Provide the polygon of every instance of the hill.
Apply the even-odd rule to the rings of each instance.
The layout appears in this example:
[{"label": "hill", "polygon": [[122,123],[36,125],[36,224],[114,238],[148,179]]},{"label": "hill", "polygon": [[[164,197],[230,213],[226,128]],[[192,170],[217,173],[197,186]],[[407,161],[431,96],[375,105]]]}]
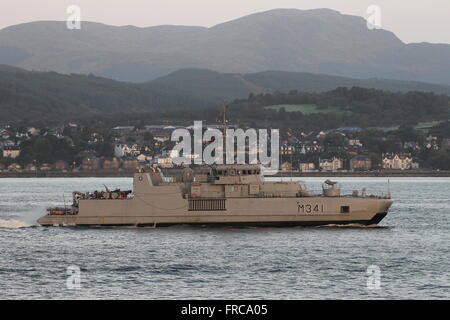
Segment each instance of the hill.
[{"label": "hill", "polygon": [[124,83],[99,77],[73,74],[65,75],[52,72],[34,72],[12,67],[0,65],[0,122],[28,119],[52,119],[57,120],[75,118],[81,116],[108,114],[120,112],[142,112],[160,109],[181,107],[186,108],[200,107],[208,105],[206,101],[192,96],[188,93],[161,85],[143,86],[138,84]]},{"label": "hill", "polygon": [[248,98],[232,101],[229,110],[230,118],[257,124],[266,122],[267,126],[276,122],[279,127],[288,126],[314,129],[321,128],[331,128],[355,126],[360,127],[387,127],[397,125],[413,126],[423,122],[439,120],[446,120],[450,118],[450,96],[431,92],[410,91],[405,93],[355,87],[349,88],[341,87],[330,91],[317,93],[311,93],[296,91],[292,91],[288,93],[280,93],[252,95]]},{"label": "hill", "polygon": [[[51,72],[28,71],[15,67],[0,65],[0,121],[4,122],[27,119],[60,120],[74,119],[81,116],[135,113],[177,110],[187,112],[206,107],[210,107],[237,99],[248,98],[250,94],[255,95],[283,92],[323,92],[342,87],[360,87],[373,88],[397,92],[420,91],[450,94],[450,87],[425,83],[375,79],[364,80],[304,73],[282,72],[267,72],[251,74],[225,74],[203,69],[190,69],[180,70],[163,77],[141,84],[124,82],[88,75],[72,74],[68,75]],[[284,100],[279,104],[286,104]]]},{"label": "hill", "polygon": [[91,22],[83,22],[81,30],[67,30],[65,22],[44,21],[21,24],[0,30],[0,63],[36,70],[69,73],[93,74],[118,80],[138,82],[152,80],[183,68],[205,68],[224,73],[253,73],[272,70],[319,73],[356,78],[382,78],[430,82],[450,85],[450,45],[425,43],[405,44],[392,33],[386,30],[368,30],[365,20],[361,17],[346,15],[327,9],[304,10],[288,9],[277,9],[247,16],[211,27],[163,26],[140,28],[131,26],[117,27]]},{"label": "hill", "polygon": [[321,74],[316,74],[300,72],[270,71],[255,73],[241,74],[221,73],[204,69],[183,69],[157,79],[151,81],[144,85],[151,86],[157,84],[173,88],[177,90],[184,90],[195,96],[204,98],[217,103],[238,98],[246,98],[251,93],[255,94],[268,93],[276,91],[287,92],[291,90],[298,90],[304,92],[318,92],[329,91],[341,87],[353,87],[372,88],[397,92],[420,91],[450,94],[450,86],[419,82],[384,79],[359,79]]}]

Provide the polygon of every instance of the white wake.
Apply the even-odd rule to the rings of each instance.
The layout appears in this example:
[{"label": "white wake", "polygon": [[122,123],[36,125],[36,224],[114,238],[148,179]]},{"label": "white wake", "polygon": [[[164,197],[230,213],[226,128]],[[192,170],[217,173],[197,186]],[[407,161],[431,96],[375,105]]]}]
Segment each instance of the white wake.
[{"label": "white wake", "polygon": [[10,220],[0,219],[0,228],[6,228],[10,229],[23,228],[30,227],[33,225],[28,222],[17,220],[12,219]]}]

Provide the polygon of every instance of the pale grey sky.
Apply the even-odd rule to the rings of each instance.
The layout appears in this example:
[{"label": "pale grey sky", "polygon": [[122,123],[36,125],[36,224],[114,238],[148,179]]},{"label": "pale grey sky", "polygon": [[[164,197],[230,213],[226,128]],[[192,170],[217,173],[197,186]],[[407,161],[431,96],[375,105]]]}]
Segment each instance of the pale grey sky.
[{"label": "pale grey sky", "polygon": [[450,0],[430,0],[426,1],[410,0],[162,0],[158,1],[154,0],[0,0],[0,28],[21,23],[39,20],[67,20],[66,8],[70,5],[77,5],[81,7],[82,13],[82,20],[100,22],[113,25],[123,25],[150,26],[166,24],[210,26],[253,13],[278,8],[295,8],[299,9],[328,8],[334,9],[343,13],[366,17],[366,10],[369,5],[378,5],[382,11],[381,22],[383,28],[392,31],[402,40],[407,43],[416,42],[450,43]]}]

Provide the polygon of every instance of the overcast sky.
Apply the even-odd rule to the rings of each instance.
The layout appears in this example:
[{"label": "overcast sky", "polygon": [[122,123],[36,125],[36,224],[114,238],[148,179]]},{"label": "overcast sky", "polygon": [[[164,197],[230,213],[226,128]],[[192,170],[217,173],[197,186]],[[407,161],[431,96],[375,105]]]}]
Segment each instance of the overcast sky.
[{"label": "overcast sky", "polygon": [[0,28],[21,23],[39,20],[67,20],[66,8],[70,5],[77,5],[81,7],[82,13],[82,20],[100,22],[113,25],[122,25],[151,26],[165,24],[190,25],[204,26],[208,27],[253,13],[278,8],[296,8],[300,9],[327,8],[335,9],[343,13],[366,17],[366,10],[369,5],[375,4],[381,8],[382,27],[393,32],[404,42],[419,42],[450,43],[450,0],[411,1],[407,0],[163,0],[159,1],[153,0],[0,0]]}]

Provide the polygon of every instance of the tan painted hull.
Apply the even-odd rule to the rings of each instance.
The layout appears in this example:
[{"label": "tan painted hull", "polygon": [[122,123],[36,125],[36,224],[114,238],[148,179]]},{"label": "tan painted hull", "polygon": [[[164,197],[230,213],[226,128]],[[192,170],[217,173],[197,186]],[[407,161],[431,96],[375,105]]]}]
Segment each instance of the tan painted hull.
[{"label": "tan painted hull", "polygon": [[[79,213],[75,215],[47,215],[38,220],[39,224],[49,226],[57,225],[80,226],[90,226],[94,225],[107,226],[164,226],[182,224],[207,225],[269,226],[287,226],[304,225],[309,226],[329,224],[349,224],[353,223],[368,224],[377,224],[386,214],[393,201],[385,199],[346,197],[255,198],[226,198],[226,210],[216,211],[189,211],[188,200],[181,197],[177,187],[156,187],[153,194],[136,194],[133,199],[119,200],[81,200],[79,206]],[[343,205],[349,207],[349,212],[341,213]]]}]

